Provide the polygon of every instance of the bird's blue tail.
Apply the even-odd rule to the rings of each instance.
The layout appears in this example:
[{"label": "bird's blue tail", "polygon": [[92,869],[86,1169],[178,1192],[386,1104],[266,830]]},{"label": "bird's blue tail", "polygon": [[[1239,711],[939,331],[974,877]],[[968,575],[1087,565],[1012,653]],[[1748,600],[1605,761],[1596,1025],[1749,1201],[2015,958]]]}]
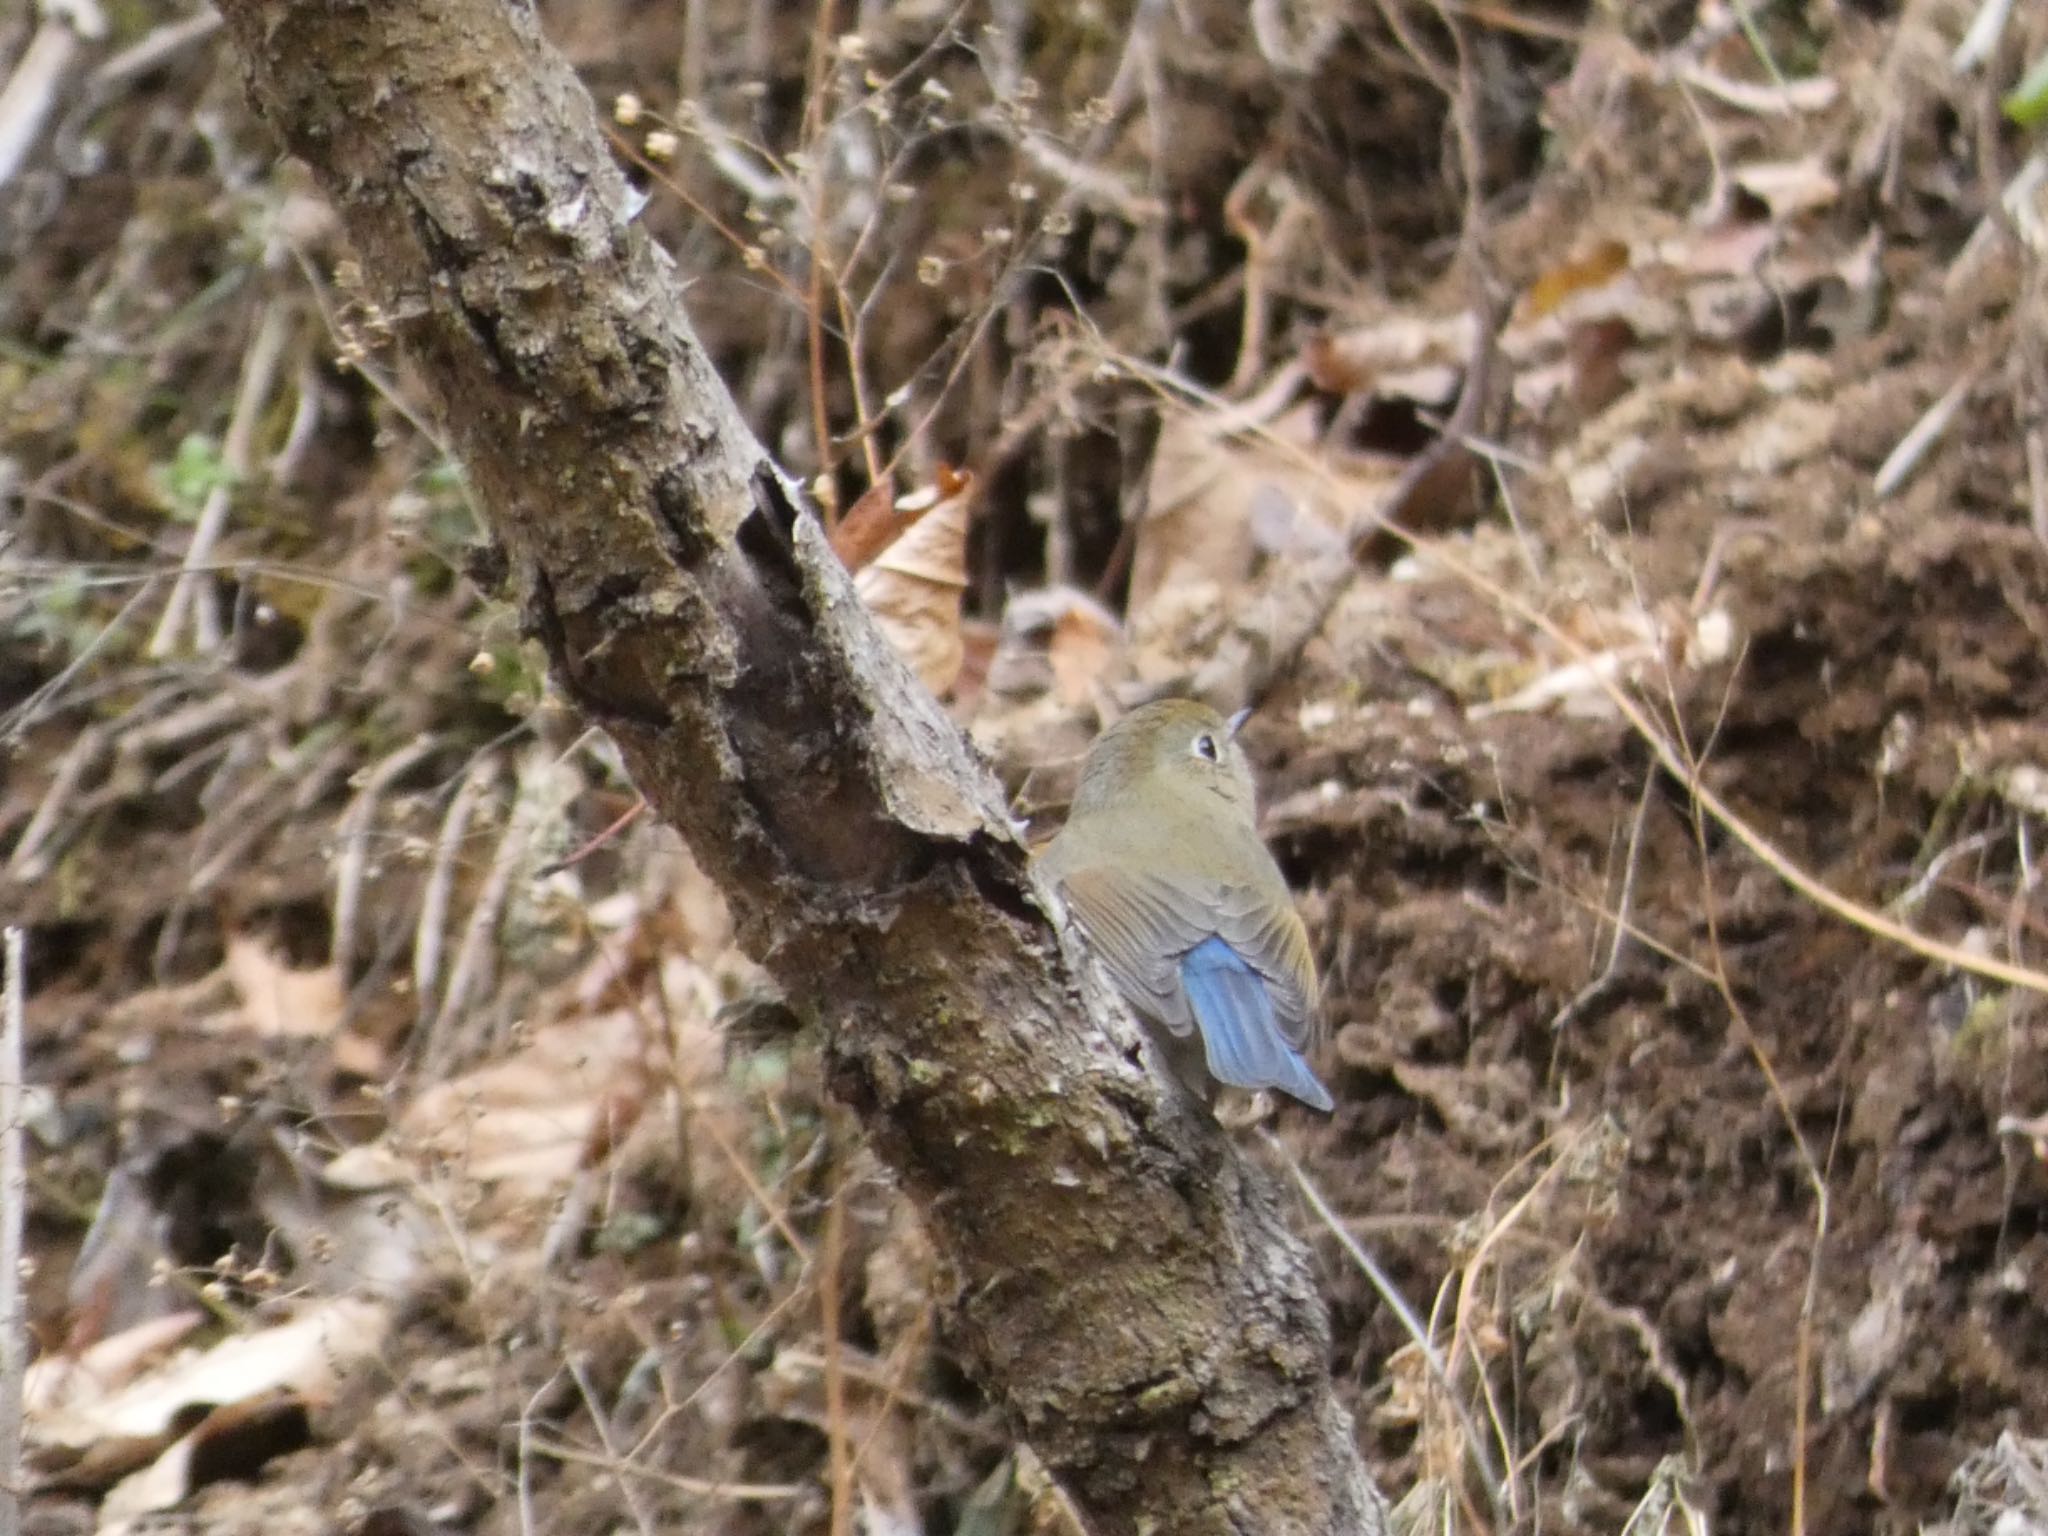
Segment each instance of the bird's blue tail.
[{"label": "bird's blue tail", "polygon": [[1282,1036],[1264,978],[1223,939],[1212,935],[1181,959],[1180,975],[1203,1040],[1209,1073],[1220,1082],[1250,1089],[1275,1087],[1319,1110],[1332,1110],[1334,1101],[1295,1048]]}]

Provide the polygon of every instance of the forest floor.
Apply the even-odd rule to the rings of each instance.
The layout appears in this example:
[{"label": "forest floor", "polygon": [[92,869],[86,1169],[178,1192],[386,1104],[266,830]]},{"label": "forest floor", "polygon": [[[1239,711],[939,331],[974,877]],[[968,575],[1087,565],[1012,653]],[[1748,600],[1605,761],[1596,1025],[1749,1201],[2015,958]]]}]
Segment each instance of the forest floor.
[{"label": "forest floor", "polygon": [[[1281,1108],[1244,1146],[1291,1188],[1333,1312],[1336,1368],[1371,1462],[1411,1531],[2001,1532],[2048,1529],[2048,900],[2048,227],[2042,142],[2001,119],[1999,96],[2048,46],[2048,11],[2018,6],[1981,59],[1956,59],[1977,7],[1941,4],[1645,5],[1299,7],[1100,5],[1025,27],[1011,6],[903,5],[830,37],[801,6],[556,4],[542,18],[605,108],[742,410],[781,461],[822,485],[865,596],[1021,798],[1054,817],[1079,751],[1115,709],[1164,688],[1260,704],[1246,737],[1326,981],[1332,1117]],[[204,18],[80,41],[0,203],[1,910],[28,933],[32,1505],[41,1531],[694,1531],[1063,1532],[1071,1522],[946,1352],[943,1289],[906,1207],[823,1092],[817,1037],[765,993],[706,881],[547,686],[514,620],[463,575],[479,525],[323,205],[246,114],[234,63]],[[878,472],[939,502],[900,539],[862,496]],[[1425,1329],[1433,1364],[1353,1251],[1369,1253]],[[30,21],[0,23],[0,55],[25,70]]]}]

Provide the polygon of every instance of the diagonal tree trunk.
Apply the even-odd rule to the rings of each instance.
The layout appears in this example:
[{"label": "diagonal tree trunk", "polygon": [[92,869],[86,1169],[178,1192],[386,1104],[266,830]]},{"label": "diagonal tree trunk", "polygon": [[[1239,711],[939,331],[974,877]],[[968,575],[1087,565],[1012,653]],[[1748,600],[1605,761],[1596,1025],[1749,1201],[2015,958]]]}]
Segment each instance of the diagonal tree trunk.
[{"label": "diagonal tree trunk", "polygon": [[667,257],[627,220],[627,195],[585,92],[522,5],[483,0],[396,4],[308,0],[219,0],[259,109],[318,176],[353,238],[369,293],[425,379],[492,526],[528,629],[546,645],[556,683],[619,744],[636,783],[727,893],[746,944],[829,1032],[834,1092],[851,1104],[919,1209],[953,1280],[952,1337],[979,1380],[1061,1480],[1096,1532],[1352,1533],[1382,1531],[1385,1517],[1326,1376],[1327,1324],[1301,1245],[1213,1123],[1163,1097],[1138,1063],[1133,1026],[1104,996],[1078,986],[990,781],[941,711],[877,636],[815,523],[749,433],[692,335]]}]

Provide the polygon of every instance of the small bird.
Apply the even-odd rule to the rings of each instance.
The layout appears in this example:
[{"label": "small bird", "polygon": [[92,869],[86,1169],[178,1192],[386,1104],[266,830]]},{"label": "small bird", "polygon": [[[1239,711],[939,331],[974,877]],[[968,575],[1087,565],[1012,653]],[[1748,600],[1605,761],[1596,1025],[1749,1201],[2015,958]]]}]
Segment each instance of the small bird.
[{"label": "small bird", "polygon": [[1172,698],[1135,709],[1101,736],[1088,753],[1068,821],[1036,860],[1130,1007],[1166,1034],[1167,1055],[1184,1079],[1192,1066],[1190,1031],[1198,1031],[1209,1077],[1247,1089],[1274,1087],[1319,1110],[1333,1109],[1333,1099],[1303,1059],[1316,1033],[1318,986],[1308,940],[1279,868],[1257,834],[1255,782],[1235,734],[1248,711],[1228,719],[1199,702]]}]

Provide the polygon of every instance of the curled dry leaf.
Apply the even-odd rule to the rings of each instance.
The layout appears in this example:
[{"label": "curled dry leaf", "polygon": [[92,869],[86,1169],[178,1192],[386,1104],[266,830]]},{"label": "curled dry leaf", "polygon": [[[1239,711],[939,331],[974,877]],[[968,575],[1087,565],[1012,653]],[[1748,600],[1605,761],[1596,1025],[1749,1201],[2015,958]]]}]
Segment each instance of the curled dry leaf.
[{"label": "curled dry leaf", "polygon": [[926,506],[912,525],[855,574],[855,588],[887,638],[934,694],[944,694],[953,684],[962,666],[961,599],[966,586],[966,538],[973,483],[970,476],[948,474],[933,488],[898,503],[899,510],[927,498]]},{"label": "curled dry leaf", "polygon": [[77,1401],[96,1401],[136,1376],[141,1370],[201,1324],[206,1316],[195,1310],[183,1310],[138,1323],[79,1350],[46,1353],[27,1366],[24,1383],[24,1410],[31,1420],[66,1411]]},{"label": "curled dry leaf", "polygon": [[828,536],[833,551],[850,572],[860,572],[927,515],[951,499],[964,495],[971,489],[972,474],[942,463],[938,466],[932,485],[899,497],[887,481],[871,485],[833,525]]},{"label": "curled dry leaf", "polygon": [[632,1088],[656,1068],[642,1023],[628,1010],[540,1028],[514,1055],[428,1089],[408,1108],[399,1125],[400,1144],[434,1153],[450,1171],[476,1183],[496,1185],[510,1200],[538,1202],[556,1194],[584,1165],[590,1148],[608,1144],[617,1128],[604,1123],[627,1100],[638,1102]]},{"label": "curled dry leaf", "polygon": [[859,572],[912,525],[929,507],[929,502],[910,511],[902,507],[890,484],[885,481],[870,486],[832,527],[829,538],[832,549],[850,572]]},{"label": "curled dry leaf", "polygon": [[72,1383],[53,1407],[29,1417],[26,1427],[30,1443],[85,1448],[107,1439],[156,1437],[168,1433],[181,1414],[196,1404],[226,1406],[284,1390],[315,1404],[329,1400],[348,1372],[381,1349],[391,1322],[386,1306],[358,1298],[337,1297],[309,1306],[287,1321],[224,1339],[207,1349],[183,1351],[117,1389],[95,1395],[84,1382]]},{"label": "curled dry leaf", "polygon": [[122,1480],[110,1490],[101,1505],[97,1536],[121,1536],[142,1526],[148,1516],[176,1507],[201,1486],[230,1479],[250,1482],[267,1462],[311,1443],[311,1402],[296,1392],[281,1390],[211,1409],[199,1423],[164,1450],[152,1464]]}]

